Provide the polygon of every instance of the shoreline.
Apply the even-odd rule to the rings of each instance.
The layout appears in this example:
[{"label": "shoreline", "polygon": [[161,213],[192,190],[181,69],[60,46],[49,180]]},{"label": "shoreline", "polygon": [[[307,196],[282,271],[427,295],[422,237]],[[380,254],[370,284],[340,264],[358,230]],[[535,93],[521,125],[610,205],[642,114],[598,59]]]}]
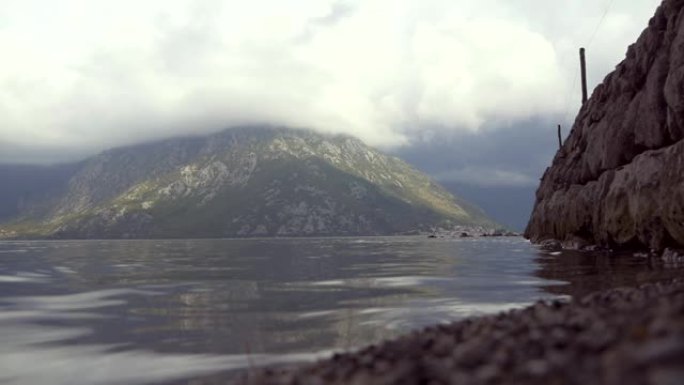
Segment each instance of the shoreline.
[{"label": "shoreline", "polygon": [[429,327],[395,339],[347,353],[340,353],[321,361],[289,367],[257,369],[241,375],[235,384],[410,384],[414,383],[521,384],[684,384],[684,279],[678,278],[670,281],[645,284],[638,287],[611,289],[568,300],[537,301],[534,305],[493,315],[469,318],[449,324]]}]

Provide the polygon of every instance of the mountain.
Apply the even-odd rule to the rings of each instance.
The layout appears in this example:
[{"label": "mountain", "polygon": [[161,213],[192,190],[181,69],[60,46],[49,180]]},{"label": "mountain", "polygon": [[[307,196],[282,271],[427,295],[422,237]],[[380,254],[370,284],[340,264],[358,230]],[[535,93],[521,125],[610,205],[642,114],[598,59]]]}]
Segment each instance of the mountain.
[{"label": "mountain", "polygon": [[110,150],[79,163],[65,186],[50,198],[41,197],[25,202],[18,216],[0,226],[0,237],[94,238],[218,237],[253,236],[353,235],[392,234],[429,230],[436,227],[449,228],[456,225],[496,227],[481,210],[452,195],[427,177],[399,159],[385,155],[354,138],[343,136],[327,136],[308,131],[265,127],[246,127],[227,130],[211,136],[180,138]]},{"label": "mountain", "polygon": [[526,186],[480,186],[463,183],[445,181],[440,183],[447,191],[468,201],[482,208],[486,215],[502,225],[512,230],[521,232],[525,229],[532,209],[536,187]]},{"label": "mountain", "polygon": [[50,197],[58,196],[66,190],[68,180],[74,175],[78,168],[78,163],[49,166],[5,164],[0,164],[0,210],[0,222],[10,219],[19,215],[33,203],[41,202],[45,204],[50,202]]}]

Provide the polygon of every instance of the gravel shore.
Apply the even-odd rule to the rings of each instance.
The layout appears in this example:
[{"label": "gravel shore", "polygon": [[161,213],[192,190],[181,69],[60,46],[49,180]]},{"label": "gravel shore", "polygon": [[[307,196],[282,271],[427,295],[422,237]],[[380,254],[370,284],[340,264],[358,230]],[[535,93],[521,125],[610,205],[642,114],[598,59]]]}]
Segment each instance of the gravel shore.
[{"label": "gravel shore", "polygon": [[351,353],[339,354],[317,363],[288,368],[261,369],[246,374],[236,383],[245,384],[571,384],[649,384],[684,385],[684,279],[664,283],[645,284],[637,288],[612,289],[569,301],[539,302],[530,307],[428,328],[403,337]]}]

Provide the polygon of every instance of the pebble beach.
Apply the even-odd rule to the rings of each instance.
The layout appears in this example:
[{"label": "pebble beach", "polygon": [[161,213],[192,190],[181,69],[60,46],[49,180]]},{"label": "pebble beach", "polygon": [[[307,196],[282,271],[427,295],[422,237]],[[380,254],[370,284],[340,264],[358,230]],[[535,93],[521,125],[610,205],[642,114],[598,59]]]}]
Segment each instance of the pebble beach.
[{"label": "pebble beach", "polygon": [[529,307],[488,316],[472,318],[446,325],[433,326],[391,341],[367,347],[355,352],[337,354],[328,359],[303,366],[257,369],[243,374],[236,383],[243,384],[546,384],[604,384],[609,385],[654,384],[671,385],[684,384],[684,280],[676,279],[664,282],[650,283],[636,287],[611,289],[568,300],[541,301]]}]

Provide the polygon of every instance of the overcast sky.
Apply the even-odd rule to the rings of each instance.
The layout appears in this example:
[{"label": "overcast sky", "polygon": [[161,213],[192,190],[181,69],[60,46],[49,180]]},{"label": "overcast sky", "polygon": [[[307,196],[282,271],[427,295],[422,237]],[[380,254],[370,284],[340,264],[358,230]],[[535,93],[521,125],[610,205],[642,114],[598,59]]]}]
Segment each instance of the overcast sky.
[{"label": "overcast sky", "polygon": [[[591,88],[623,59],[627,46],[636,40],[661,1],[657,0],[254,0],[247,1],[189,0],[1,0],[0,9],[0,162],[50,162],[81,157],[114,146],[187,133],[204,133],[243,123],[263,123],[301,127],[355,135],[372,145],[406,156],[441,180],[469,180],[482,185],[533,185],[553,151],[555,122],[569,126],[579,106],[578,47],[587,46]],[[548,132],[550,148],[539,149],[539,136]]]}]

